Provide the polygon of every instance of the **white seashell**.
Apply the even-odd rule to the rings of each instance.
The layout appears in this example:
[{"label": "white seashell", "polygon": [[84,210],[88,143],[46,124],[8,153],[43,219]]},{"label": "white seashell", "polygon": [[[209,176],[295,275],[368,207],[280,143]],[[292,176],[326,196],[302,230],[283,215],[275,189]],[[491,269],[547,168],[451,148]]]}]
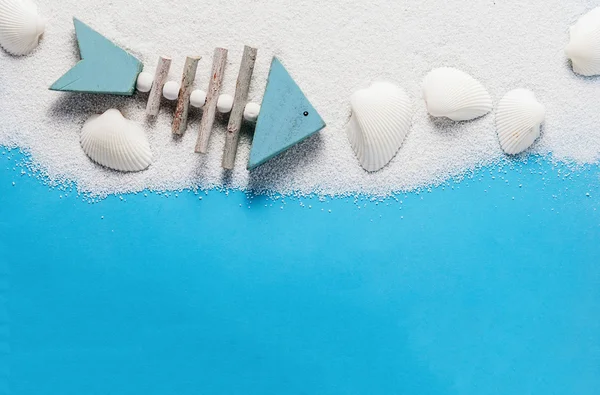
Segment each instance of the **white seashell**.
[{"label": "white seashell", "polygon": [[94,115],[87,120],[83,127],[80,142],[85,153],[95,162],[112,169],[122,171],[138,171],[146,169],[152,163],[152,155],[149,143],[144,131],[138,124],[123,117],[119,110],[110,109],[101,115]]},{"label": "white seashell", "polygon": [[352,114],[347,129],[347,134],[353,149],[362,167],[368,171],[375,171],[379,170],[389,163],[397,153],[410,129],[412,116],[410,99],[402,89],[393,84],[384,82],[376,82],[367,89],[359,90],[352,95],[351,100]]},{"label": "white seashell", "polygon": [[260,110],[261,106],[259,104],[250,102],[246,104],[243,115],[244,119],[249,122],[256,122],[257,119],[260,112]]},{"label": "white seashell", "polygon": [[492,110],[492,99],[481,83],[469,75],[459,70],[452,68],[445,67],[432,70],[425,78],[423,82],[423,95],[426,102],[428,113],[435,117],[446,117],[455,121],[465,121],[474,119],[483,116]]},{"label": "white seashell", "polygon": [[180,88],[180,84],[178,82],[174,81],[168,81],[163,87],[163,96],[168,100],[176,100],[178,97]]},{"label": "white seashell", "polygon": [[233,96],[227,94],[223,94],[219,96],[217,103],[217,111],[221,113],[229,113],[232,109],[234,100]]},{"label": "white seashell", "polygon": [[496,123],[499,140],[502,148],[506,153],[512,155],[520,153],[528,149],[540,135],[540,128],[545,116],[545,107],[536,100],[534,93],[526,89],[517,89],[507,93],[499,102],[496,114]]},{"label": "white seashell", "polygon": [[154,77],[151,73],[145,72],[141,72],[138,76],[136,84],[136,89],[141,92],[145,93],[150,91],[152,86]]},{"label": "white seashell", "polygon": [[200,108],[202,108],[205,104],[206,98],[206,94],[203,90],[197,89],[191,93],[190,98],[190,104],[195,107]]},{"label": "white seashell", "polygon": [[565,50],[566,55],[572,62],[574,72],[581,75],[587,76],[600,75],[600,6],[584,15],[570,28],[570,41]]},{"label": "white seashell", "polygon": [[38,15],[37,6],[29,0],[0,0],[0,46],[4,48],[8,53],[15,55],[25,55],[30,53],[37,47],[39,40],[45,29],[45,20]]}]

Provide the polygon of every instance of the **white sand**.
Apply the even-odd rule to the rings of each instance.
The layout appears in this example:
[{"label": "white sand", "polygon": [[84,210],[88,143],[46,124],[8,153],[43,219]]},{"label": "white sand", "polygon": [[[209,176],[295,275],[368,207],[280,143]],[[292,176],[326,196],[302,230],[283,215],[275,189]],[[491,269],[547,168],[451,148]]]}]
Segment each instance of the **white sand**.
[{"label": "white sand", "polygon": [[[49,19],[45,38],[36,52],[25,58],[14,58],[0,50],[0,145],[24,147],[53,181],[74,180],[81,190],[97,194],[155,189],[205,188],[224,186],[245,189],[331,193],[363,192],[381,194],[436,183],[480,165],[495,162],[504,157],[497,141],[493,113],[472,122],[457,124],[428,117],[421,97],[420,84],[424,75],[434,67],[453,66],[468,72],[484,84],[496,102],[509,90],[522,87],[531,89],[548,110],[542,137],[532,151],[551,155],[554,159],[592,164],[600,159],[600,78],[580,78],[572,72],[563,51],[568,39],[568,29],[581,15],[598,5],[592,0],[513,0],[459,1],[435,0],[381,0],[357,2],[338,0],[255,1],[191,0],[175,2],[160,0],[37,0],[41,13]],[[76,16],[139,57],[151,73],[160,54],[173,56],[171,79],[180,80],[185,55],[202,55],[195,86],[206,89],[214,46],[222,46],[230,49],[224,92],[232,94],[244,43],[260,49],[250,97],[260,103],[272,55],[278,55],[329,126],[313,138],[249,174],[245,168],[249,152],[249,133],[242,139],[234,172],[228,177],[220,167],[224,138],[225,119],[213,133],[207,157],[193,153],[201,111],[193,111],[185,138],[177,142],[171,139],[170,125],[174,106],[165,101],[156,123],[147,128],[156,161],[147,171],[122,175],[93,164],[81,150],[78,139],[82,123],[91,115],[116,106],[129,118],[143,123],[146,94],[125,98],[51,92],[47,88],[79,59],[71,17]],[[350,114],[348,98],[356,90],[367,86],[374,80],[389,80],[403,87],[414,100],[413,128],[396,158],[385,169],[372,175],[362,171],[346,138],[345,126]]]}]

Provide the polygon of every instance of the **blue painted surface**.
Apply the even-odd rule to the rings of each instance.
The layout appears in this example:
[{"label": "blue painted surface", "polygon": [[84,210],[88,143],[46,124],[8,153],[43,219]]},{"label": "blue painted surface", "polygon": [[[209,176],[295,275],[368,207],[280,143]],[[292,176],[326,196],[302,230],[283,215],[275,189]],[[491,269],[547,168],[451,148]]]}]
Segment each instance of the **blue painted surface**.
[{"label": "blue painted surface", "polygon": [[0,250],[2,279],[10,268],[9,314],[10,353],[2,353],[0,366],[9,366],[12,395],[152,394],[328,394],[531,395],[600,394],[600,171],[597,167],[575,171],[532,161],[507,169],[482,169],[465,181],[376,203],[365,199],[286,199],[250,198],[240,192],[197,194],[189,192],[111,197],[93,205],[80,200],[75,192],[50,189],[15,164],[15,151],[0,156]]},{"label": "blue painted surface", "polygon": [[325,123],[285,68],[275,56],[272,61],[267,83],[254,134],[249,160],[248,169],[254,168],[260,165],[319,131],[325,127]]},{"label": "blue painted surface", "polygon": [[138,74],[142,71],[143,65],[138,59],[122,49],[78,19],[74,18],[74,22],[81,58],[77,64],[54,83],[50,88],[51,90],[62,91],[124,95],[133,95]]}]

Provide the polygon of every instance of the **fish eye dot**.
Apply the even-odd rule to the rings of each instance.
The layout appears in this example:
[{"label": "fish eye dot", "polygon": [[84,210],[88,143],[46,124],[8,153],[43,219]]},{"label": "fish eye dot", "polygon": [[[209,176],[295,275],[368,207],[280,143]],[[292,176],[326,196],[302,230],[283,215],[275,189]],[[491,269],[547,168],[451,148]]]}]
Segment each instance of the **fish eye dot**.
[{"label": "fish eye dot", "polygon": [[306,116],[308,116],[309,113],[306,111],[304,111],[303,115]]}]

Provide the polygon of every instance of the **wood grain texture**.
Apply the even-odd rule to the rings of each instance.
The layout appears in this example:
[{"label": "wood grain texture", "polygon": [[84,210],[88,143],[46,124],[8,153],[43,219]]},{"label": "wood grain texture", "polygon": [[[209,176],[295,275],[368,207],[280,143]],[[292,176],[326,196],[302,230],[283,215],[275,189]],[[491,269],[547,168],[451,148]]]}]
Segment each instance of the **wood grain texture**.
[{"label": "wood grain texture", "polygon": [[227,50],[222,48],[215,48],[211,76],[207,93],[206,101],[203,114],[201,121],[195,152],[200,153],[206,153],[208,149],[208,145],[214,122],[217,104],[218,99],[222,83],[227,57]]},{"label": "wood grain texture", "polygon": [[190,57],[188,56],[185,63],[180,90],[179,92],[177,104],[172,125],[172,133],[178,135],[184,134],[186,129],[190,103],[190,98],[198,64],[201,57]]},{"label": "wood grain texture", "polygon": [[243,115],[246,104],[257,53],[257,49],[245,45],[237,80],[233,106],[228,123],[222,163],[223,169],[233,169],[239,141],[241,127],[243,120]]},{"label": "wood grain texture", "polygon": [[162,95],[162,91],[165,83],[166,83],[172,60],[168,57],[160,56],[156,70],[152,87],[148,99],[146,110],[146,114],[150,116],[157,116],[159,112]]}]

